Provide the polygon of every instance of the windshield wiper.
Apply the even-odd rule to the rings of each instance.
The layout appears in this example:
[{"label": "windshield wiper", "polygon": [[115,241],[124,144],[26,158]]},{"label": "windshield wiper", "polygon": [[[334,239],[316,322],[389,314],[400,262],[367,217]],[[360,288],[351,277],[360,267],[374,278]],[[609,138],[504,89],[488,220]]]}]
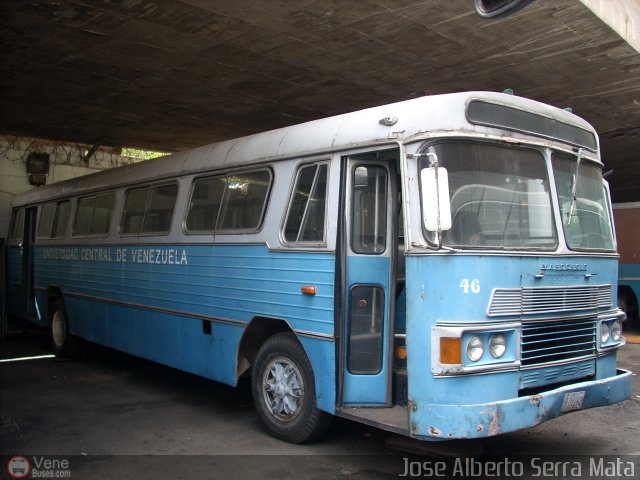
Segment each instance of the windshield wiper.
[{"label": "windshield wiper", "polygon": [[573,176],[572,180],[571,203],[570,208],[568,213],[568,217],[567,225],[570,225],[573,217],[577,208],[577,189],[580,165],[582,158],[583,149],[579,147],[577,154],[576,172]]}]

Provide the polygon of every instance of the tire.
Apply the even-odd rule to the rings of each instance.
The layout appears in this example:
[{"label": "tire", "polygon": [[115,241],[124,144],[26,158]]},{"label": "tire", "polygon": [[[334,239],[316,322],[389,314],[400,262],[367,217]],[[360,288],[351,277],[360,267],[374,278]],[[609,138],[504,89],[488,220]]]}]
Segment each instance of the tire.
[{"label": "tire", "polygon": [[63,299],[57,299],[52,306],[50,313],[50,333],[51,343],[54,354],[58,357],[70,357],[77,356],[80,351],[80,339],[70,334],[68,318],[65,305]]},{"label": "tire", "polygon": [[330,423],[330,415],[317,409],[316,402],[315,382],[311,364],[304,350],[294,335],[290,333],[280,333],[269,338],[258,351],[252,373],[252,391],[254,404],[264,428],[272,435],[283,440],[296,444],[314,441],[324,434]]}]

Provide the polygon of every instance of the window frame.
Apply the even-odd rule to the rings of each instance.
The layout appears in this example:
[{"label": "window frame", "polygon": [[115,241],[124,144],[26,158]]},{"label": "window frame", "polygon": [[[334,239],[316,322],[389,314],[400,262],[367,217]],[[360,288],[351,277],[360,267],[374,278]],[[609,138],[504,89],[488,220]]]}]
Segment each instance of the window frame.
[{"label": "window frame", "polygon": [[[256,233],[260,232],[264,226],[264,221],[266,213],[271,196],[275,175],[270,165],[265,167],[221,172],[217,174],[213,173],[196,176],[191,179],[190,189],[182,222],[182,232],[186,235],[226,235]],[[234,175],[252,174],[260,172],[267,172],[269,176],[269,182],[260,213],[260,219],[256,228],[244,229],[216,229],[215,227],[211,230],[190,230],[187,226],[187,221],[191,208],[192,199],[197,181],[215,178],[227,178]],[[220,207],[218,209],[215,222],[218,221],[225,198],[226,190],[226,185],[222,194]]]},{"label": "window frame", "polygon": [[[299,247],[306,246],[327,246],[327,224],[329,196],[330,176],[330,164],[328,159],[314,161],[301,163],[298,165],[290,187],[288,198],[287,206],[284,210],[283,217],[281,224],[280,235],[282,244],[286,246],[295,246]],[[296,191],[296,187],[302,171],[312,166],[316,167],[316,170],[311,188],[311,194],[315,188],[317,180],[318,171],[322,166],[326,166],[326,179],[323,227],[322,236],[322,240],[299,240],[291,241],[287,240],[285,232],[287,224],[295,196]],[[302,220],[299,225],[298,234],[299,234],[307,214],[308,210],[308,202],[307,202]]]},{"label": "window frame", "polygon": [[[153,184],[140,185],[126,189],[123,191],[124,197],[118,225],[117,232],[119,237],[135,237],[164,236],[168,236],[171,234],[176,214],[176,206],[177,206],[180,193],[180,183],[176,180]],[[142,231],[147,214],[151,199],[151,189],[174,185],[176,186],[176,192],[171,215],[171,219],[168,230],[164,231],[146,232]],[[140,232],[136,233],[127,233],[122,231],[122,223],[124,219],[128,194],[135,191],[143,190],[148,188],[149,192],[145,206]]]}]

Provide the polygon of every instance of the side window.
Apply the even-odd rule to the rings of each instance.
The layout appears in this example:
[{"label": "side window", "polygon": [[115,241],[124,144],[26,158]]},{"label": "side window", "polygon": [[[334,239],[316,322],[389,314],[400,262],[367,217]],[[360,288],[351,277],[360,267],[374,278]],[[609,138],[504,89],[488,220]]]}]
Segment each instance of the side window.
[{"label": "side window", "polygon": [[227,177],[223,201],[216,225],[216,230],[222,231],[245,230],[257,230],[261,223],[262,215],[269,189],[271,177],[269,171],[259,171],[261,172],[243,173]]},{"label": "side window", "polygon": [[12,221],[10,229],[9,238],[13,240],[18,240],[23,237],[24,223],[24,209],[20,208],[21,209],[14,209],[12,215]]},{"label": "side window", "polygon": [[62,201],[55,203],[44,204],[41,209],[37,234],[38,238],[63,238],[65,235],[70,209],[70,201]]},{"label": "side window", "polygon": [[73,233],[74,236],[93,235],[106,235],[109,231],[109,227],[113,210],[115,197],[114,193],[109,193],[101,195],[86,197],[79,199]]},{"label": "side window", "polygon": [[55,219],[56,207],[56,203],[50,203],[42,206],[40,212],[40,216],[37,233],[37,238],[51,238],[51,235]]},{"label": "side window", "polygon": [[267,170],[262,171],[237,173],[226,176],[220,176],[195,180],[186,221],[186,230],[192,232],[206,232],[215,231],[220,232],[256,230],[260,227],[271,183],[271,173]]},{"label": "side window", "polygon": [[149,187],[128,191],[126,197],[124,211],[121,222],[120,230],[121,234],[160,233],[169,233],[178,190],[176,183],[158,186]]},{"label": "side window", "polygon": [[284,238],[287,243],[308,242],[325,242],[325,210],[327,187],[327,164],[306,165],[299,169],[291,199],[285,223]]},{"label": "side window", "polygon": [[195,180],[191,200],[186,222],[186,227],[188,231],[213,231],[224,192],[225,182],[223,178],[218,177]]},{"label": "side window", "polygon": [[66,232],[71,208],[71,202],[69,201],[58,202],[55,220],[53,227],[52,238],[61,238],[65,237]]}]

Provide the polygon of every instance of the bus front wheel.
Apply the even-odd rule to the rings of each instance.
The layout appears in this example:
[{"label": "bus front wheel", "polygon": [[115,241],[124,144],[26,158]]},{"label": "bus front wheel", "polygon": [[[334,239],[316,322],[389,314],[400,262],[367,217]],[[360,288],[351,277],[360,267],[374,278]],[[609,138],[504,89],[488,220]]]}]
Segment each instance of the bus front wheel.
[{"label": "bus front wheel", "polygon": [[70,334],[68,319],[64,302],[62,299],[58,299],[53,304],[50,315],[50,330],[51,342],[54,354],[59,357],[67,357],[77,355],[80,347],[80,339]]},{"label": "bus front wheel", "polygon": [[269,338],[258,351],[252,374],[252,389],[254,404],[264,427],[272,436],[294,443],[310,442],[319,438],[329,426],[330,418],[328,414],[317,409],[314,377],[311,364],[302,347],[294,335],[287,333],[280,333]]}]

